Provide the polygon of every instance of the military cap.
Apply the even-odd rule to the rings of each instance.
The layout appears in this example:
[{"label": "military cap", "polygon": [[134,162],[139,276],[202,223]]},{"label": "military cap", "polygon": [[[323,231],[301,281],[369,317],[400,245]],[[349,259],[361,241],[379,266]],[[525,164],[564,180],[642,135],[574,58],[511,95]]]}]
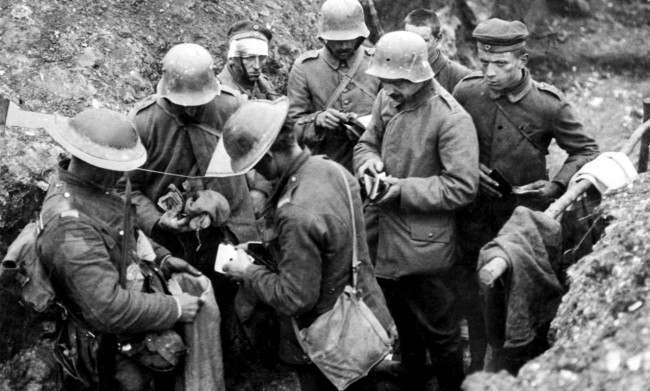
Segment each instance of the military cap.
[{"label": "military cap", "polygon": [[260,23],[248,20],[245,20],[234,23],[229,29],[228,32],[228,38],[242,38],[246,36],[257,36],[265,38],[267,41],[271,41],[273,36],[271,31]]},{"label": "military cap", "polygon": [[529,34],[528,30],[525,24],[519,21],[507,21],[496,18],[491,18],[479,24],[473,31],[473,36],[477,41],[478,48],[487,52],[499,53],[513,51],[525,47],[525,42]]}]

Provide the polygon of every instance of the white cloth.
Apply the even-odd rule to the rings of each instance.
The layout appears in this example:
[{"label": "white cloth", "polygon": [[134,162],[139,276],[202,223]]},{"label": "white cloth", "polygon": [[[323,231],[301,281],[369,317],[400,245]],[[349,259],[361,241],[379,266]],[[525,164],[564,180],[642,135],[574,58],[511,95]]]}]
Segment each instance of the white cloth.
[{"label": "white cloth", "polygon": [[584,165],[574,176],[572,180],[574,182],[581,180],[587,180],[593,184],[598,190],[602,194],[616,190],[631,184],[638,176],[637,171],[627,155],[621,152],[606,152],[601,154],[594,160]]},{"label": "white cloth", "polygon": [[231,40],[228,53],[228,58],[255,56],[268,56],[268,41],[257,37],[244,37],[246,38],[235,39]]}]

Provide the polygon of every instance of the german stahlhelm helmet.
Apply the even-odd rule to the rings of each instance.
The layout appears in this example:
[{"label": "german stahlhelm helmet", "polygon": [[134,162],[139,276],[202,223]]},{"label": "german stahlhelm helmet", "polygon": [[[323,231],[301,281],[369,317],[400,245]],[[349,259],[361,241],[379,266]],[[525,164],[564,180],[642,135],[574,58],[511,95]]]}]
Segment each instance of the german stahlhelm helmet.
[{"label": "german stahlhelm helmet", "polygon": [[369,36],[369,31],[365,23],[363,8],[358,0],[328,0],[322,5],[320,13],[318,37],[325,40],[339,41],[356,39],[361,37],[366,38]]},{"label": "german stahlhelm helmet", "polygon": [[368,74],[379,78],[388,79],[405,79],[415,83],[422,82],[433,78],[434,73],[428,61],[427,46],[423,38],[416,34],[411,32],[401,31],[394,31],[386,34],[380,38],[375,47],[375,52],[370,65],[366,72]]},{"label": "german stahlhelm helmet", "polygon": [[200,45],[189,43],[184,43],[173,46],[164,57],[162,63],[162,77],[157,86],[157,94],[168,99],[173,103],[182,106],[200,106],[208,103],[220,93],[220,86],[214,72],[214,60],[208,51]]},{"label": "german stahlhelm helmet", "polygon": [[277,137],[285,121],[290,103],[286,97],[281,97],[274,101],[266,100],[252,100],[244,102],[236,112],[231,115],[224,127],[222,137],[217,146],[215,154],[208,170],[208,175],[223,176],[228,176],[244,174],[252,169],[268,151]]},{"label": "german stahlhelm helmet", "polygon": [[57,116],[52,125],[46,128],[51,137],[73,156],[93,166],[114,171],[131,171],[143,165],[147,158],[147,153],[132,122],[124,115],[107,109],[87,109],[70,119]]}]

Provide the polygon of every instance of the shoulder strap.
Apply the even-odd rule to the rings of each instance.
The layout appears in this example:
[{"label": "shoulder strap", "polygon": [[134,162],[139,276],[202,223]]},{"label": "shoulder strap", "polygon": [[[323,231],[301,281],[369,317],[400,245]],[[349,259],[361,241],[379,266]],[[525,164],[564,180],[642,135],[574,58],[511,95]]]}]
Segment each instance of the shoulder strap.
[{"label": "shoulder strap", "polygon": [[358,258],[357,237],[356,220],[355,222],[354,205],[351,190],[346,177],[345,172],[342,166],[336,165],[337,168],[343,180],[346,189],[346,193],[348,198],[350,211],[352,232],[352,243],[353,246],[352,251],[352,273],[353,281],[352,285],[355,291],[357,287],[358,273],[358,267],[360,263]]},{"label": "shoulder strap", "polygon": [[341,81],[330,97],[328,99],[325,106],[325,109],[331,108],[335,101],[339,98],[343,91],[348,85],[358,70],[362,62],[364,57],[364,53],[359,53],[352,66],[352,67],[348,73],[339,72],[343,77]]},{"label": "shoulder strap", "polygon": [[507,111],[498,102],[494,101],[494,103],[497,107],[497,108],[504,116],[517,130],[532,146],[539,151],[545,154],[548,152],[545,149],[538,146],[524,130],[525,126],[523,124],[521,125],[515,122]]}]

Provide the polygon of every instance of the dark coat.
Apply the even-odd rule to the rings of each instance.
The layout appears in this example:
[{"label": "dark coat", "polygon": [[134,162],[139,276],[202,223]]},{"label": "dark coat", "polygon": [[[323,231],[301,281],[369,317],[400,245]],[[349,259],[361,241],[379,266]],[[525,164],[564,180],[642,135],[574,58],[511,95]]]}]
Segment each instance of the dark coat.
[{"label": "dark coat", "polygon": [[[272,271],[262,266],[255,266],[246,283],[254,290],[259,298],[284,316],[295,316],[300,327],[306,327],[321,314],[330,310],[346,285],[351,284],[352,236],[349,202],[341,173],[335,163],[322,157],[313,157],[303,151],[280,181],[271,201],[276,207],[272,214],[276,237],[271,243],[277,262],[277,271]],[[368,254],[359,189],[356,180],[347,172],[347,180],[353,194],[355,219],[357,228],[357,249],[361,265],[359,269],[359,287],[363,299],[388,331],[393,330],[393,322],[386,306],[384,298],[375,278]]]},{"label": "dark coat", "polygon": [[384,278],[398,278],[403,276],[421,274],[435,274],[446,270],[453,262],[456,242],[455,223],[455,210],[469,203],[474,199],[478,186],[478,151],[475,128],[467,112],[457,103],[453,97],[436,82],[432,81],[427,84],[408,101],[399,105],[382,90],[374,105],[370,124],[355,148],[354,161],[355,169],[371,158],[379,158],[384,162],[386,174],[400,179],[401,193],[399,199],[382,207],[372,206],[367,208],[369,240],[372,254],[376,253],[377,276]]},{"label": "dark coat", "polygon": [[[201,125],[185,124],[166,99],[153,96],[137,106],[131,114],[137,130],[147,151],[148,159],[141,168],[174,174],[189,175],[200,175],[206,171],[215,148],[221,131],[226,121],[246,98],[224,87],[221,94],[208,104],[202,115]],[[194,179],[190,180],[195,191],[202,188],[214,190],[222,194],[230,202],[231,216],[226,224],[240,242],[258,239],[252,205],[245,176],[241,175],[235,177]],[[152,231],[162,212],[156,205],[159,198],[167,193],[167,188],[171,183],[181,190],[185,178],[140,171],[136,171],[132,174],[133,190],[133,201],[136,206],[138,222],[148,236]]]},{"label": "dark coat", "polygon": [[[517,186],[549,178],[546,163],[546,157],[551,140],[555,139],[557,144],[569,154],[562,167],[552,180],[564,187],[579,168],[596,156],[599,151],[596,142],[585,132],[570,105],[556,88],[547,84],[533,81],[526,71],[525,79],[516,89],[504,95],[494,94],[488,87],[480,73],[471,74],[458,84],[453,94],[472,116],[478,133],[480,162],[491,168],[498,169],[508,182]],[[475,264],[479,248],[493,238],[510,216],[517,205],[523,205],[536,210],[542,210],[548,206],[549,201],[527,197],[508,195],[498,199],[480,193],[475,202],[461,213],[462,228],[467,255],[464,263]]]},{"label": "dark coat", "polygon": [[[94,331],[113,334],[132,334],[148,331],[171,329],[179,317],[177,304],[174,298],[168,295],[143,293],[125,289],[119,285],[119,268],[121,256],[124,209],[123,199],[107,190],[81,180],[62,167],[50,186],[42,210],[43,221],[49,222],[37,241],[37,249],[44,267],[49,273],[58,296],[73,313],[85,321]],[[169,252],[157,246],[158,257],[163,256]],[[135,253],[135,239],[130,242],[132,249],[129,254]],[[136,261],[132,258],[124,264],[131,265]]]},{"label": "dark coat", "polygon": [[451,93],[460,80],[472,73],[470,69],[457,62],[450,59],[438,50],[436,50],[429,54],[429,62],[434,73],[435,78],[441,86]]},{"label": "dark coat", "polygon": [[313,153],[326,155],[347,168],[351,169],[352,151],[355,142],[349,138],[344,129],[338,129],[334,131],[326,131],[315,126],[315,116],[325,110],[327,102],[345,77],[341,73],[348,73],[353,65],[357,56],[364,56],[358,69],[353,76],[351,81],[331,107],[345,113],[355,113],[360,116],[370,114],[373,102],[380,88],[380,83],[378,79],[366,74],[374,49],[361,46],[355,56],[349,60],[346,67],[324,47],[319,50],[313,50],[303,53],[295,62],[289,75],[287,94],[290,100],[288,123],[293,124],[299,141],[310,148]]}]

